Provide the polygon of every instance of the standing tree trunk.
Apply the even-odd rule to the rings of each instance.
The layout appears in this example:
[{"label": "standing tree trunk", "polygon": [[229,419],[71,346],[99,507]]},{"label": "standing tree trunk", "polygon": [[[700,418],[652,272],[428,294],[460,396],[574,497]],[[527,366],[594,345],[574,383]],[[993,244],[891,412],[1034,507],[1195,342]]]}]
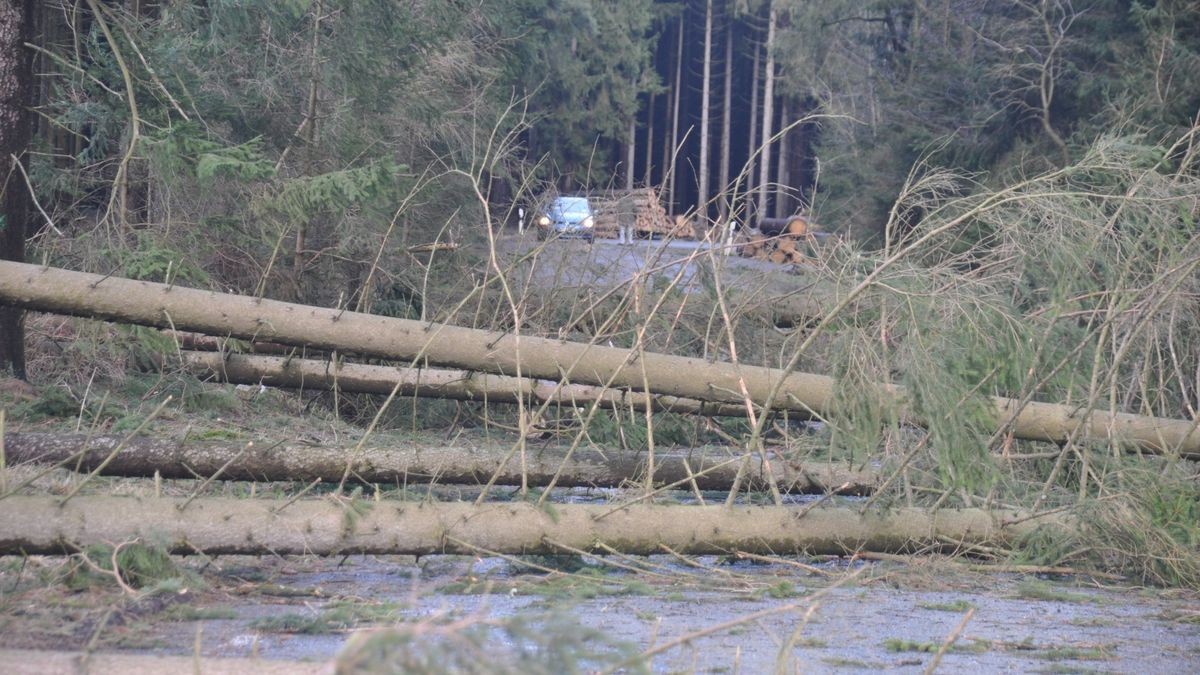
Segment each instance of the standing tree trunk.
[{"label": "standing tree trunk", "polygon": [[706,5],[701,103],[700,144],[700,151],[698,173],[698,187],[697,208],[700,228],[707,228],[709,194],[708,193],[710,168],[709,164],[710,116],[712,44],[713,6],[712,0],[707,0]]},{"label": "standing tree trunk", "polygon": [[758,120],[759,86],[761,51],[761,44],[756,44],[752,68],[751,94],[749,122],[748,156],[744,171],[746,178],[746,194],[750,195],[755,190],[755,169],[757,144]]},{"label": "standing tree trunk", "polygon": [[649,186],[653,185],[652,178],[654,141],[654,123],[656,96],[652,91],[649,96],[647,120],[646,125],[647,133],[645,147],[645,159],[644,176],[643,181],[645,186]]},{"label": "standing tree trunk", "polygon": [[[31,137],[32,121],[31,109],[33,105],[32,51],[23,47],[24,43],[32,41],[36,3],[32,0],[0,0],[0,180],[3,186],[2,232],[0,236],[0,258],[20,262],[24,260],[28,216],[30,212],[30,195],[24,180],[24,169],[19,164],[24,161]],[[24,347],[23,311],[16,307],[0,306],[0,366],[22,380],[26,378]]]},{"label": "standing tree trunk", "polygon": [[626,156],[625,187],[627,191],[632,191],[634,186],[634,171],[636,144],[636,115],[630,119],[628,130],[628,140],[626,148]]},{"label": "standing tree trunk", "polygon": [[718,188],[721,192],[719,207],[720,220],[724,222],[729,214],[730,205],[729,184],[730,160],[730,146],[733,56],[732,48],[733,40],[733,20],[727,20],[728,24],[724,57],[724,68],[722,122]]},{"label": "standing tree trunk", "polygon": [[[316,155],[318,88],[320,73],[320,62],[319,58],[321,21],[323,16],[323,2],[319,0],[315,5],[312,26],[310,64],[310,79],[304,123],[306,132],[305,139],[306,149],[304,175],[312,175],[314,159]],[[306,223],[301,219],[297,224],[293,265],[293,281],[296,301],[304,301],[303,276],[305,268],[304,255],[306,248]]]},{"label": "standing tree trunk", "polygon": [[678,30],[679,30],[676,58],[676,70],[673,91],[672,135],[668,150],[670,154],[669,165],[669,172],[668,210],[671,215],[675,215],[676,195],[676,160],[679,135],[680,99],[682,84],[682,63],[684,32],[684,20],[681,14]]},{"label": "standing tree trunk", "polygon": [[781,106],[779,138],[777,152],[776,182],[775,191],[776,195],[775,212],[776,217],[782,218],[789,216],[789,186],[790,182],[788,156],[790,150],[788,140],[790,134],[788,128],[790,121],[790,102],[785,98]]},{"label": "standing tree trunk", "polygon": [[766,42],[764,46],[766,53],[764,72],[763,112],[762,117],[762,151],[759,168],[758,199],[756,216],[760,219],[768,215],[767,207],[769,183],[773,113],[774,81],[774,44],[778,15],[774,2],[770,2],[768,28]]}]

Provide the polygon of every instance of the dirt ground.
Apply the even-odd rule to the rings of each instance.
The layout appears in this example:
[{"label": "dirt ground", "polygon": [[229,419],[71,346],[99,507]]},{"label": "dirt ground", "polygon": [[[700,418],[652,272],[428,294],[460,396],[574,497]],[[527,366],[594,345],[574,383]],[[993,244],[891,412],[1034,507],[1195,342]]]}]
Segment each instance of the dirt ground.
[{"label": "dirt ground", "polygon": [[[0,578],[0,670],[7,672],[69,672],[76,662],[33,650],[95,652],[92,668],[103,673],[106,655],[179,656],[208,667],[201,671],[260,670],[252,659],[323,664],[337,657],[356,633],[366,634],[382,626],[411,627],[467,619],[482,624],[532,616],[553,622],[557,630],[592,629],[606,635],[602,650],[633,654],[694,633],[693,638],[652,658],[654,673],[771,673],[785,648],[785,668],[814,672],[869,670],[922,671],[971,609],[975,612],[939,665],[944,672],[1196,672],[1200,665],[1200,598],[1191,593],[1097,585],[1084,580],[975,573],[952,561],[913,558],[913,563],[786,559],[771,563],[700,557],[685,561],[664,555],[639,561],[616,558],[608,564],[576,559],[560,573],[541,572],[513,559],[462,556],[307,558],[195,557],[180,561],[191,574],[191,583],[132,598],[112,585],[97,584],[78,590],[54,580],[64,564],[61,559],[5,560]],[[637,573],[616,566],[642,566]],[[557,564],[542,558],[530,564]]]}]

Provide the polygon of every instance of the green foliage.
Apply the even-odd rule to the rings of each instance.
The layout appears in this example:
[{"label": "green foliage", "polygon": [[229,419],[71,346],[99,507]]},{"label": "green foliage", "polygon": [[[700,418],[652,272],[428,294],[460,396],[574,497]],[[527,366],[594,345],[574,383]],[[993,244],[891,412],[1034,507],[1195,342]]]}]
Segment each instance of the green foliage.
[{"label": "green foliage", "polygon": [[37,398],[31,401],[24,401],[16,403],[11,412],[15,417],[32,421],[39,421],[47,418],[76,416],[80,411],[80,405],[68,389],[60,387],[51,387],[42,391]]},{"label": "green foliage", "polygon": [[1200,551],[1200,487],[1187,483],[1173,483],[1164,486],[1146,496],[1145,505],[1150,521],[1156,530],[1164,532],[1183,548]]},{"label": "green foliage", "polygon": [[833,349],[834,359],[832,375],[835,379],[834,409],[830,419],[832,423],[831,453],[844,454],[852,461],[860,460],[873,454],[885,428],[891,424],[897,413],[878,387],[883,378],[882,364],[876,360],[876,355],[866,342],[866,333],[841,329],[837,333]]},{"label": "green foliage", "polygon": [[[939,651],[941,644],[932,642],[923,642],[894,638],[890,638],[884,641],[884,646],[887,651],[901,653],[907,652],[930,653],[935,653]],[[988,645],[984,642],[973,642],[969,644],[952,644],[949,651],[953,652],[982,653],[988,651]]]},{"label": "green foliage", "polygon": [[[134,588],[144,588],[183,577],[188,576],[161,547],[137,542],[121,545],[114,558],[114,547],[106,544],[100,544],[89,547],[79,555],[90,561],[91,566],[81,561],[72,566],[66,580],[70,588],[86,588],[99,583],[117,584],[111,573],[115,566],[124,583]],[[93,569],[92,565],[99,568],[102,572]]]},{"label": "green foliage", "polygon": [[756,594],[761,598],[766,597],[774,599],[787,599],[801,596],[806,592],[802,589],[797,589],[793,583],[785,580],[769,586]]},{"label": "green foliage", "polygon": [[638,95],[659,89],[658,77],[651,67],[654,3],[649,0],[572,0],[566,1],[512,0],[496,13],[493,28],[500,40],[519,35],[504,65],[505,85],[529,97],[529,113],[534,119],[530,150],[534,157],[547,156],[561,174],[573,178],[573,185],[591,186],[608,183],[608,149],[613,141],[624,141],[630,123],[638,113]]},{"label": "green foliage", "polygon": [[120,276],[136,279],[194,287],[203,287],[208,281],[208,274],[197,265],[193,258],[165,245],[160,241],[147,234],[140,234],[138,243],[135,247],[121,251],[122,265]]},{"label": "green foliage", "polygon": [[226,145],[210,137],[208,133],[196,124],[186,122],[175,125],[148,138],[145,145],[157,167],[166,175],[176,171],[192,171],[201,182],[209,183],[215,178],[220,177],[249,182],[268,179],[275,175],[274,164],[265,156],[264,139],[260,136],[235,145]]},{"label": "green foliage", "polygon": [[1016,590],[1016,597],[1027,599],[1055,602],[1078,603],[1088,603],[1097,602],[1097,598],[1093,596],[1064,590],[1048,582],[1037,580],[1028,580],[1020,583]]},{"label": "green foliage", "polygon": [[[147,373],[134,373],[129,375],[123,385],[123,393],[128,396],[137,398],[139,403],[146,400],[153,401],[160,401],[168,395],[173,397],[173,405],[178,404],[184,410],[192,413],[205,412],[226,412],[240,408],[241,404],[231,385],[202,382],[193,376],[186,374],[182,374],[165,377]],[[161,354],[163,358],[169,359],[176,354],[176,345],[168,339]]]},{"label": "green foliage", "polygon": [[883,646],[890,652],[920,652],[933,653],[938,651],[939,645],[929,642],[919,642],[894,638],[886,639]]},{"label": "green foliage", "polygon": [[1097,647],[1053,647],[1037,651],[1033,655],[1040,659],[1051,661],[1061,661],[1065,660],[1082,661],[1110,660],[1115,658],[1111,647],[1105,646]]},{"label": "green foliage", "polygon": [[[594,443],[602,447],[627,448],[634,451],[647,449],[649,432],[643,411],[622,410],[618,411],[598,410],[587,427],[588,438]],[[695,416],[666,412],[658,412],[652,414],[655,447],[695,447],[706,444],[724,442],[721,437],[703,427]],[[733,433],[740,433],[739,424],[745,427],[742,420],[723,420],[722,424],[728,423]]]},{"label": "green foliage", "polygon": [[376,503],[362,498],[363,490],[361,486],[356,486],[345,500],[341,502],[343,509],[343,530],[348,535],[353,534],[360,519],[369,514],[374,507]]},{"label": "green foliage", "polygon": [[[1064,140],[1071,158],[1079,158],[1098,135],[1115,127],[1145,130],[1154,138],[1176,135],[1188,127],[1200,104],[1200,80],[1182,75],[1200,66],[1200,10],[1192,3],[1163,0],[1134,3],[1100,0],[1082,3],[984,4],[961,0],[935,5],[909,0],[878,0],[864,3],[828,0],[794,5],[779,37],[780,92],[795,99],[816,99],[822,111],[847,116],[824,122],[817,152],[822,164],[822,217],[866,235],[882,235],[881,226],[912,165],[924,154],[934,152],[937,165],[1008,179],[1065,163],[1054,135]],[[1051,95],[1043,102],[1041,73],[1050,73]],[[1042,124],[1043,113],[1053,134]]]},{"label": "green foliage", "polygon": [[1200,510],[1200,489],[1190,480],[1171,477],[1159,477],[1150,472],[1129,473],[1124,477],[1125,487],[1129,492],[1121,502],[1109,503],[1099,501],[1087,504],[1082,510],[1083,531],[1068,538],[1074,546],[1080,546],[1085,542],[1104,542],[1103,549],[1089,558],[1092,563],[1119,570],[1144,583],[1166,586],[1200,587],[1200,521],[1196,518]]},{"label": "green foliage", "polygon": [[923,603],[918,605],[920,608],[934,611],[940,611],[958,613],[964,613],[976,606],[969,601],[960,599],[952,602],[940,603]]},{"label": "green foliage", "polygon": [[283,182],[277,191],[258,204],[257,209],[276,213],[286,219],[294,221],[305,221],[320,213],[333,212],[359,207],[371,200],[390,195],[401,169],[389,160],[382,160],[364,167],[334,171],[319,175],[300,177]]}]

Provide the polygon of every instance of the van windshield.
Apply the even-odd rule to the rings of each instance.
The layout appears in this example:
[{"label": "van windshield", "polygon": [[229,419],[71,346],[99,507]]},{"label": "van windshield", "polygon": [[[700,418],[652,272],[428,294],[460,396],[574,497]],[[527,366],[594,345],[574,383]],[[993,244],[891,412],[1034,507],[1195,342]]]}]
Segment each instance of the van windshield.
[{"label": "van windshield", "polygon": [[552,209],[564,215],[575,215],[586,216],[591,215],[591,210],[587,199],[580,197],[563,197],[555,200]]}]

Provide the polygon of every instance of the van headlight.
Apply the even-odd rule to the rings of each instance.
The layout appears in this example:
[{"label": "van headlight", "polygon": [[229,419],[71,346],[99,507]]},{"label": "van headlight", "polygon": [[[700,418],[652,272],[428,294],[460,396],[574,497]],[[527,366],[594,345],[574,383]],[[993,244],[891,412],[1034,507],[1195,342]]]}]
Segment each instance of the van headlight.
[{"label": "van headlight", "polygon": [[581,224],[584,228],[589,228],[593,227],[594,223],[594,218],[591,216],[587,216],[589,217],[584,218]]},{"label": "van headlight", "polygon": [[537,222],[539,225],[545,227],[550,225],[552,220],[547,216],[543,215],[539,217]]}]

